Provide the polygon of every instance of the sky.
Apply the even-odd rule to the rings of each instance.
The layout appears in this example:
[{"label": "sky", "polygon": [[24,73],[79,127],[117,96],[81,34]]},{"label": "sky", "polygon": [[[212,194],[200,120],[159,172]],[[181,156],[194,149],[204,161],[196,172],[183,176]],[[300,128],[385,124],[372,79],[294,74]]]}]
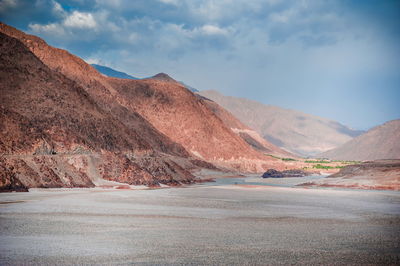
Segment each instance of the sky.
[{"label": "sky", "polygon": [[270,104],[332,119],[356,129],[367,129],[390,120],[400,118],[400,0],[324,0],[134,0],[0,0],[0,20],[23,31],[39,36],[51,45],[68,50],[89,62],[104,65],[137,77],[148,77],[160,72],[168,73],[172,77],[200,90],[214,89],[226,95],[248,98]]}]

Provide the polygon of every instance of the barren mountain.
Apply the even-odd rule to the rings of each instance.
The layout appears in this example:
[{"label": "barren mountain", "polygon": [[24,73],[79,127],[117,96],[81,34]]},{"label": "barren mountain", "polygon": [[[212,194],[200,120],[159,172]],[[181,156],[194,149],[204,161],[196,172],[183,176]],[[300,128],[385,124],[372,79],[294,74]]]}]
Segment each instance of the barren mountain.
[{"label": "barren mountain", "polygon": [[[122,181],[132,184],[144,184],[153,185],[163,183],[192,182],[194,177],[175,162],[180,162],[189,168],[195,166],[187,159],[189,155],[183,147],[173,142],[160,133],[138,114],[130,111],[130,128],[101,108],[79,84],[50,69],[44,64],[18,40],[0,33],[0,103],[0,147],[1,155],[0,166],[4,171],[1,176],[0,188],[9,189],[21,187],[93,187],[99,179]],[[111,170],[107,165],[113,161],[120,163]]]},{"label": "barren mountain", "polygon": [[265,105],[258,102],[246,99],[222,95],[216,91],[209,90],[207,91],[200,91],[199,94],[214,101],[230,112],[242,122],[255,130],[266,140],[286,150],[299,155],[308,156],[312,156],[336,147],[350,140],[362,132],[353,130],[334,121],[293,110],[285,109],[270,105]]},{"label": "barren mountain", "polygon": [[12,178],[2,180],[2,187],[10,187],[12,182],[30,187],[69,186],[90,186],[102,184],[104,179],[135,184],[149,184],[187,182],[192,182],[193,176],[187,171],[198,166],[214,167],[209,162],[220,166],[243,171],[259,172],[269,168],[283,169],[285,164],[256,150],[224,124],[205,102],[177,82],[165,81],[165,77],[158,75],[161,79],[130,80],[107,77],[101,74],[81,59],[63,50],[52,47],[36,36],[28,35],[4,24],[0,23],[0,29],[2,33],[1,82],[1,149],[3,153],[2,167],[13,173]]},{"label": "barren mountain", "polygon": [[393,120],[373,128],[367,132],[353,139],[339,147],[320,154],[319,157],[328,158],[338,160],[356,160],[363,161],[367,160],[390,159],[400,159],[400,119],[398,120]]},{"label": "barren mountain", "polygon": [[[291,157],[295,156],[283,150],[272,144],[260,137],[258,133],[246,126],[231,114],[216,103],[206,98],[199,96],[196,94],[207,106],[217,117],[221,119],[223,123],[235,133],[237,134],[252,147],[264,153],[280,156]],[[188,86],[183,83],[172,78],[168,74],[160,73],[148,78],[150,80],[155,80],[162,81],[170,83],[174,83],[176,85],[182,85],[193,92],[194,88],[188,88]],[[101,68],[96,67],[101,73],[106,74]],[[121,73],[117,71],[112,69],[113,73]],[[111,76],[118,77],[118,76],[111,75]]]},{"label": "barren mountain", "polygon": [[199,158],[217,165],[242,171],[247,171],[256,172],[261,171],[267,167],[275,167],[282,168],[283,164],[255,150],[221,121],[214,113],[205,102],[183,86],[176,82],[151,79],[146,79],[141,81],[117,79],[110,79],[109,84],[116,89],[122,98],[131,100],[124,105],[129,109],[136,111],[149,121],[161,132],[183,146],[188,151]]}]

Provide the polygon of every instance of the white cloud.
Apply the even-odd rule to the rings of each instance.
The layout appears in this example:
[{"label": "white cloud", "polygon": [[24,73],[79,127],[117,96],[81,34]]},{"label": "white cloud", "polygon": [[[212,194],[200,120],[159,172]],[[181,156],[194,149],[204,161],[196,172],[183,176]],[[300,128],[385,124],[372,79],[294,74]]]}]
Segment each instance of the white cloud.
[{"label": "white cloud", "polygon": [[67,13],[59,3],[53,0],[52,2],[53,4],[52,13],[56,15],[57,16],[61,17],[65,17],[67,14]]},{"label": "white cloud", "polygon": [[97,58],[87,58],[89,59],[85,59],[86,63],[91,64],[101,64],[101,60],[100,60]]},{"label": "white cloud", "polygon": [[201,27],[202,34],[203,33],[207,35],[227,35],[228,33],[229,32],[225,29],[221,28],[217,26],[211,25],[205,25]]},{"label": "white cloud", "polygon": [[80,29],[87,28],[96,28],[97,24],[92,14],[91,13],[87,13],[76,11],[75,11],[65,19],[63,23],[66,27],[77,28],[82,28]]},{"label": "white cloud", "polygon": [[45,35],[54,36],[63,37],[66,33],[61,25],[57,23],[52,23],[45,25],[31,23],[28,26],[32,32],[33,31],[36,34],[41,34]]}]

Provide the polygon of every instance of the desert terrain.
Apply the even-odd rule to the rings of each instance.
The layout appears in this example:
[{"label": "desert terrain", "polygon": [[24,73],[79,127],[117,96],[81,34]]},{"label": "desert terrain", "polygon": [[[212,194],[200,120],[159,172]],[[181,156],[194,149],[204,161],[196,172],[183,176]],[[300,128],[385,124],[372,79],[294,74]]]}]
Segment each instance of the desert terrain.
[{"label": "desert terrain", "polygon": [[400,193],[392,191],[309,189],[282,186],[247,185],[245,180],[253,182],[258,180],[254,177],[247,179],[239,178],[217,179],[217,182],[178,188],[135,190],[124,190],[91,188],[69,189],[33,189],[28,193],[0,193],[0,261],[1,265],[18,264],[117,264],[166,265],[186,264],[251,265],[323,264],[328,265],[376,265],[400,263]]}]

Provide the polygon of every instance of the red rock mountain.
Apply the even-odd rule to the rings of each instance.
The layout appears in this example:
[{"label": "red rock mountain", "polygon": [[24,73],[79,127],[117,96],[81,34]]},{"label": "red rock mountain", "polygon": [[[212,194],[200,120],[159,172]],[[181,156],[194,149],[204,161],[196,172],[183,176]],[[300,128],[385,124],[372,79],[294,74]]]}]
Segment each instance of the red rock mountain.
[{"label": "red rock mountain", "polygon": [[393,120],[373,128],[367,132],[353,139],[339,147],[320,154],[319,157],[328,158],[338,160],[358,160],[360,161],[386,159],[400,159],[400,120]]},{"label": "red rock mountain", "polygon": [[16,183],[21,183],[27,187],[59,187],[94,186],[99,179],[122,181],[132,184],[143,184],[152,185],[162,183],[192,182],[193,177],[183,166],[189,169],[194,167],[189,155],[182,146],[173,142],[160,133],[138,114],[128,112],[131,124],[127,125],[111,115],[108,110],[103,110],[83,88],[63,75],[51,70],[44,64],[18,40],[0,33],[1,48],[0,73],[0,100],[1,132],[0,145],[1,156],[0,165],[11,174],[1,177],[0,187],[11,187]]},{"label": "red rock mountain", "polygon": [[1,136],[0,149],[3,154],[0,165],[9,175],[1,176],[0,187],[11,187],[15,184],[21,184],[28,187],[91,186],[101,184],[103,179],[124,182],[132,184],[148,184],[190,182],[195,178],[188,172],[199,165],[212,167],[206,161],[220,166],[243,171],[260,171],[271,167],[279,169],[284,167],[283,163],[272,158],[254,149],[238,135],[233,132],[210,108],[209,104],[192,93],[179,83],[156,79],[138,80],[130,80],[106,77],[79,58],[63,50],[52,47],[36,36],[28,35],[0,22],[1,42],[1,97]]},{"label": "red rock mountain", "polygon": [[[240,121],[229,112],[223,108],[215,102],[209,99],[198,94],[195,94],[207,107],[210,110],[223,122],[225,126],[235,133],[254,149],[266,154],[285,157],[296,157],[296,156],[272,144],[261,137],[258,133],[247,126]],[[164,73],[160,73],[148,79],[170,82],[180,85],[186,86],[180,82],[175,80],[168,75]]]}]

